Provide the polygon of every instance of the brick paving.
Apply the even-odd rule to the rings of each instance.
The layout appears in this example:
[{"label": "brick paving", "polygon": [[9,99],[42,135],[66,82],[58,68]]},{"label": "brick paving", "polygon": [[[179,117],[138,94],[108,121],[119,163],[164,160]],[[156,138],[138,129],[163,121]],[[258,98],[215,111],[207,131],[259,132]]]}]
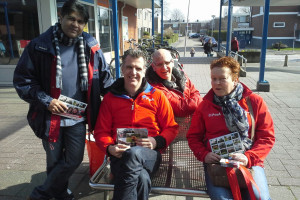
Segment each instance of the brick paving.
[{"label": "brick paving", "polygon": [[[265,162],[266,166],[266,173],[268,180],[271,196],[273,200],[292,199],[300,199],[300,86],[300,52],[297,52],[297,56],[289,58],[289,67],[283,67],[283,61],[275,59],[271,59],[275,57],[270,56],[266,63],[266,67],[265,80],[269,81],[271,90],[270,92],[260,92],[256,91],[256,85],[259,75],[259,64],[255,63],[247,63],[247,76],[239,79],[255,92],[263,97],[267,104],[273,117],[275,128],[276,142],[274,147]],[[13,88],[0,88],[0,187],[0,200],[17,200],[26,199],[35,185],[42,184],[45,177],[45,154],[40,140],[36,138],[27,124],[26,117],[28,108],[28,104],[20,100]],[[194,58],[182,58],[181,61],[184,65],[185,70],[203,97],[210,88],[210,77],[209,64],[213,58],[204,58],[200,48],[195,41],[194,43],[188,43],[189,47],[186,54],[188,56],[190,47],[195,46],[197,51]],[[89,176],[89,169],[87,153],[85,153],[84,161],[72,177],[70,183],[70,188],[74,193],[77,199],[88,200],[103,199],[103,193],[92,189],[88,186]],[[169,200],[190,199],[199,200],[204,198],[195,198],[163,195],[157,196],[151,195],[150,200]],[[268,51],[268,55],[275,55],[277,52]],[[176,46],[182,45],[183,39]],[[183,52],[179,53],[183,56]]]}]

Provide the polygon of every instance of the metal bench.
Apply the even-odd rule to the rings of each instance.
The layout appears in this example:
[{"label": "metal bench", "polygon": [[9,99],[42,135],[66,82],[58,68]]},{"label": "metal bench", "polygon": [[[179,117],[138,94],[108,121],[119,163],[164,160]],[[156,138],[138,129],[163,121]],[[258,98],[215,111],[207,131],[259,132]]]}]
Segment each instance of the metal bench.
[{"label": "metal bench", "polygon": [[[189,128],[191,117],[187,117],[183,118],[176,118],[176,120],[179,125],[179,134],[172,143],[162,155],[162,162],[159,169],[151,179],[152,183],[151,194],[175,195],[182,196],[205,197],[208,197],[207,190],[205,183],[204,172],[204,168],[202,163],[196,159],[189,147],[186,138],[186,134]],[[105,199],[109,200],[109,191],[113,191],[114,187],[112,183],[112,176],[110,170],[109,159],[105,159],[103,163],[91,178],[89,185],[95,189],[104,190]]]}]

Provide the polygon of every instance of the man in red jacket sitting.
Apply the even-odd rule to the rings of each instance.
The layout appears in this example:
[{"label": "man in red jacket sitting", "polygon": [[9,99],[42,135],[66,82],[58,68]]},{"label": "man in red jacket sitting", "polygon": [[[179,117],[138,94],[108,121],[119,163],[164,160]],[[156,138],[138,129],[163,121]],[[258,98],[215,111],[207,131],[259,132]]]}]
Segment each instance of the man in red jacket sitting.
[{"label": "man in red jacket sitting", "polygon": [[193,114],[195,110],[198,106],[202,99],[199,92],[191,81],[184,72],[176,66],[174,66],[174,62],[172,58],[171,54],[168,50],[160,49],[155,51],[153,55],[153,61],[151,67],[147,68],[146,77],[147,81],[153,86],[163,91],[167,97],[173,109],[174,113],[176,117],[185,117]]},{"label": "man in red jacket sitting", "polygon": [[[150,176],[155,173],[159,166],[161,161],[161,153],[172,141],[176,136],[178,132],[178,126],[174,119],[174,115],[170,103],[162,92],[148,84],[145,78],[146,64],[143,51],[130,49],[125,52],[122,58],[122,72],[124,77],[117,80],[111,87],[111,91],[105,95],[100,108],[101,112],[99,114],[94,133],[96,142],[99,148],[109,156],[111,161],[111,170],[114,176],[114,200],[124,199],[135,199],[144,200],[148,199],[151,187],[151,183]],[[145,138],[138,137],[141,130],[146,131]]]}]

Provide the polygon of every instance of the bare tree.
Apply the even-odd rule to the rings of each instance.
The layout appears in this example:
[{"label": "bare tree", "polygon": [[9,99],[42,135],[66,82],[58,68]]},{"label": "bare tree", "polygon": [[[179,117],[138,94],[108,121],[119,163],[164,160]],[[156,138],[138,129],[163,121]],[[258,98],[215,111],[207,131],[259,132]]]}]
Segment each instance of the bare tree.
[{"label": "bare tree", "polygon": [[250,7],[239,7],[236,11],[235,13],[243,13],[250,14]]},{"label": "bare tree", "polygon": [[[167,0],[163,0],[163,12],[164,18],[168,18],[169,14],[169,2]],[[161,7],[159,8],[155,8],[155,14],[156,16],[160,16],[161,14]],[[161,6],[161,1],[157,1],[159,2],[159,6]]]},{"label": "bare tree", "polygon": [[171,13],[171,19],[174,20],[179,20],[180,21],[185,19],[185,16],[180,9],[174,9]]}]

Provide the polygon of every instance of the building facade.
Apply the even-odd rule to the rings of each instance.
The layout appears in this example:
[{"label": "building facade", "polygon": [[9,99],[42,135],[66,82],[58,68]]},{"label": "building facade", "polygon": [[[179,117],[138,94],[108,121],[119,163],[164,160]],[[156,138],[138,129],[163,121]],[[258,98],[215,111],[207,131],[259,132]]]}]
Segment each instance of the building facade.
[{"label": "building facade", "polygon": [[[293,47],[293,42],[295,47],[300,47],[300,6],[271,6],[270,8],[268,29],[268,33],[267,46],[268,48],[275,44],[280,42],[289,46],[289,47]],[[263,21],[264,15],[264,7],[252,7],[251,12],[251,25],[254,29],[252,39],[252,44],[255,46],[261,46],[262,40]]]}]

